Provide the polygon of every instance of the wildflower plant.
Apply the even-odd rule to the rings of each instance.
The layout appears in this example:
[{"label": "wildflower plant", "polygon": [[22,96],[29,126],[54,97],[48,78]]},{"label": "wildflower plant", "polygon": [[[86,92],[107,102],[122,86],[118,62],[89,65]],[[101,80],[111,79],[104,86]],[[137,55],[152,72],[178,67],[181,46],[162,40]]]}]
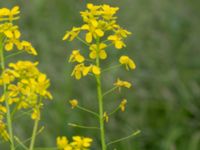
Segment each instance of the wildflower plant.
[{"label": "wildflower plant", "polygon": [[[37,67],[39,63],[26,60],[20,60],[16,62],[8,62],[9,58],[17,55],[24,52],[36,56],[37,52],[30,42],[21,39],[21,33],[18,25],[15,24],[15,21],[19,19],[20,8],[16,6],[11,9],[5,8],[0,8],[0,67],[1,65],[0,74],[0,133],[0,137],[5,141],[10,142],[10,149],[14,150],[20,145],[24,149],[33,150],[36,136],[38,132],[38,124],[41,117],[40,113],[43,106],[43,100],[48,99],[52,99],[52,96],[48,89],[50,85],[50,82],[46,75],[40,71]],[[20,112],[24,114],[29,114],[30,118],[34,121],[34,126],[32,135],[30,139],[30,143],[29,148],[16,136],[14,130],[13,121],[14,117],[17,112]]]},{"label": "wildflower plant", "polygon": [[[109,121],[109,117],[120,109],[124,113],[127,102],[128,101],[124,98],[115,110],[109,113],[104,109],[104,100],[106,97],[106,95],[112,92],[117,89],[126,88],[131,88],[131,83],[127,81],[124,81],[118,78],[111,89],[103,93],[102,85],[103,83],[102,78],[102,74],[111,69],[116,68],[116,66],[108,68],[104,68],[104,66],[102,66],[102,62],[108,58],[108,53],[109,47],[114,46],[118,50],[119,50],[127,46],[124,41],[131,33],[117,24],[117,19],[116,14],[119,9],[118,7],[112,7],[106,4],[100,5],[94,5],[88,2],[86,11],[81,11],[80,13],[83,20],[83,24],[78,27],[74,27],[64,35],[63,40],[67,40],[71,41],[77,39],[83,43],[88,47],[87,56],[82,55],[82,50],[73,49],[69,59],[69,63],[73,63],[75,65],[73,70],[71,74],[75,79],[79,80],[84,77],[88,75],[92,75],[96,81],[97,91],[97,95],[99,112],[95,112],[91,110],[80,105],[76,99],[73,99],[69,101],[72,107],[88,112],[94,115],[98,118],[99,126],[97,127],[87,127],[75,124],[70,123],[69,125],[74,127],[89,128],[94,128],[99,130],[102,150],[106,150],[108,145],[124,140],[133,136],[139,133],[139,130],[126,137],[110,142],[106,141],[105,123]],[[117,67],[124,67],[127,71],[132,70],[136,68],[134,61],[126,55],[122,55],[118,60],[119,64]],[[60,137],[57,142],[60,149],[65,149],[65,147],[62,148],[59,143]],[[84,37],[81,36],[84,35]]]}]

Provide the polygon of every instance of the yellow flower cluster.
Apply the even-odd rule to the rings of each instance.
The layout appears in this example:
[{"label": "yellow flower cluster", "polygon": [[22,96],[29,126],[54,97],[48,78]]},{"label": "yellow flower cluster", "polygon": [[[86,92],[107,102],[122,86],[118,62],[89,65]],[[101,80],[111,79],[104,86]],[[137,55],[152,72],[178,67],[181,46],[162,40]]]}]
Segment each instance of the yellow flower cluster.
[{"label": "yellow flower cluster", "polygon": [[7,99],[10,105],[15,104],[15,106],[17,110],[22,109],[27,109],[31,108],[33,112],[32,113],[32,119],[39,119],[40,117],[40,109],[39,109],[43,104],[41,100],[42,98],[47,99],[52,99],[52,97],[49,91],[47,91],[48,88],[50,84],[45,74],[41,73],[37,68],[38,62],[34,63],[33,63],[29,61],[19,61],[16,63],[11,63],[9,64],[9,68],[4,71],[0,77],[0,85],[7,84],[7,93],[1,96],[1,102],[5,102],[4,101],[7,96]]},{"label": "yellow flower cluster", "polygon": [[[75,62],[79,63],[74,67],[74,69],[71,75],[76,77],[75,78],[79,80],[81,77],[86,76],[90,72],[95,75],[99,75],[101,72],[100,66],[96,66],[92,60],[102,59],[103,60],[107,58],[108,56],[106,50],[109,46],[114,45],[116,49],[120,49],[126,46],[124,42],[124,39],[130,34],[132,34],[130,32],[124,29],[119,25],[118,25],[116,21],[117,17],[115,15],[119,8],[117,7],[112,7],[108,5],[104,4],[105,5],[94,5],[90,3],[88,4],[87,5],[87,10],[81,12],[81,15],[83,19],[84,24],[79,27],[73,27],[71,31],[67,31],[63,38],[63,40],[67,40],[71,41],[76,38],[86,44],[89,48],[89,53],[88,55],[89,59],[86,59],[85,58],[80,52],[79,50],[73,50],[71,55],[69,59],[69,62]],[[128,62],[126,59],[122,59],[122,61],[120,57],[120,63],[126,65],[126,68],[130,66],[130,69],[134,69],[135,64],[134,63],[130,58]],[[84,40],[79,37],[79,32],[84,32],[85,35]],[[90,64],[88,65],[87,66],[88,60]]]},{"label": "yellow flower cluster", "polygon": [[90,138],[86,137],[74,136],[72,137],[73,141],[71,142],[68,141],[67,137],[63,136],[61,137],[57,137],[57,146],[59,150],[89,150],[90,147],[93,140]]},{"label": "yellow flower cluster", "polygon": [[11,9],[12,10],[5,8],[1,8],[0,11],[0,41],[4,43],[4,47],[6,51],[10,51],[14,49],[14,47],[15,45],[18,50],[23,50],[33,55],[37,55],[37,53],[35,49],[30,42],[24,40],[22,41],[20,40],[21,34],[18,26],[13,23],[13,21],[19,19],[19,15],[20,11],[18,6],[16,6]]},{"label": "yellow flower cluster", "polygon": [[[0,61],[1,66],[0,79],[0,87],[4,92],[0,92],[0,136],[5,140],[9,140],[9,136],[6,129],[7,125],[5,122],[5,116],[10,113],[14,114],[18,110],[27,109],[32,111],[31,116],[32,120],[40,120],[40,111],[43,105],[42,99],[52,99],[52,95],[48,90],[50,83],[45,74],[41,73],[37,68],[38,62],[33,63],[29,61],[19,61],[16,63],[9,63],[7,68],[5,65],[4,58],[5,60],[4,50],[11,52],[15,49],[26,52],[33,55],[38,55],[35,49],[30,42],[24,40],[20,40],[21,34],[18,26],[13,22],[19,18],[20,9],[17,5],[11,9],[5,8],[0,8],[0,52],[1,56]],[[10,108],[9,113],[5,106],[5,103],[9,105]],[[12,56],[20,53],[13,53]]]}]

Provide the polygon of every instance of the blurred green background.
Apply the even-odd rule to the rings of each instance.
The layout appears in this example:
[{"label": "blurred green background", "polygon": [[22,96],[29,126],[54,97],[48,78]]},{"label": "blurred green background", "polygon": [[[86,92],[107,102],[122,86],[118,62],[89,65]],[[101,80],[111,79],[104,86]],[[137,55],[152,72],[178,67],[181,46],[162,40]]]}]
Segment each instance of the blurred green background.
[{"label": "blurred green background", "polygon": [[[103,76],[104,84],[104,90],[109,89],[118,76],[132,82],[134,87],[130,90],[123,90],[122,93],[115,92],[107,97],[105,106],[108,111],[113,109],[120,101],[125,96],[128,100],[127,109],[125,113],[118,113],[112,117],[106,126],[107,130],[107,141],[130,135],[136,128],[142,131],[140,135],[109,147],[110,150],[116,149],[119,150],[200,150],[200,47],[200,11],[200,1],[196,0],[98,0],[0,0],[0,7],[11,7],[18,4],[21,8],[21,18],[19,22],[20,27],[23,34],[23,39],[27,39],[33,43],[39,54],[37,58],[29,58],[40,61],[40,70],[48,74],[51,81],[51,90],[54,96],[54,100],[46,103],[42,116],[41,126],[45,126],[45,130],[38,136],[36,143],[36,147],[54,147],[57,135],[65,135],[69,137],[73,135],[81,135],[93,137],[95,139],[92,150],[99,150],[100,146],[99,139],[96,131],[76,129],[68,126],[69,122],[91,125],[97,125],[93,117],[77,110],[72,110],[68,104],[67,100],[74,98],[79,99],[81,104],[97,111],[97,106],[95,82],[90,78],[85,78],[77,81],[70,77],[72,65],[67,63],[67,59],[72,49],[79,49],[84,50],[86,47],[78,41],[71,42],[66,42],[61,40],[66,30],[72,27],[81,25],[81,18],[79,12],[85,9],[86,2],[91,2],[95,4],[107,3],[120,7],[118,22],[119,24],[133,33],[133,35],[127,39],[127,47],[120,51],[113,50],[111,47],[109,51],[110,59],[104,64],[108,66],[116,64],[118,56],[122,54],[128,55],[135,60],[138,68],[134,71],[127,72],[123,68],[110,71]],[[30,137],[33,125],[29,117],[15,120],[15,131],[21,139],[26,139]],[[1,143],[0,150],[9,150],[6,144]],[[21,55],[17,59],[30,59],[25,55]]]}]

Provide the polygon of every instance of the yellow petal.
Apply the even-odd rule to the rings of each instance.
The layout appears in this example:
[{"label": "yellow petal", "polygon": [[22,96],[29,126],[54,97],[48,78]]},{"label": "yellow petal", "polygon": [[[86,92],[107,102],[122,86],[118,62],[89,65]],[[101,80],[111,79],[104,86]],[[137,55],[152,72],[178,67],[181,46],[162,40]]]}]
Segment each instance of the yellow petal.
[{"label": "yellow petal", "polygon": [[9,30],[8,30],[4,32],[5,36],[8,38],[13,38],[13,33]]},{"label": "yellow petal", "polygon": [[91,3],[88,3],[87,6],[88,9],[91,9],[95,6]]},{"label": "yellow petal", "polygon": [[75,77],[78,81],[81,77],[81,72],[77,71],[75,74]]},{"label": "yellow petal", "polygon": [[62,40],[67,40],[70,35],[69,32],[65,32],[67,33],[65,34]]},{"label": "yellow petal", "polygon": [[86,35],[86,42],[91,43],[92,41],[92,33],[88,32]]},{"label": "yellow petal", "polygon": [[100,73],[100,68],[96,66],[92,66],[92,71],[95,75],[99,75]]},{"label": "yellow petal", "polygon": [[134,62],[135,61],[129,60],[129,66],[131,70],[132,68],[132,70],[136,68],[136,66]]},{"label": "yellow petal", "polygon": [[108,40],[115,41],[117,40],[117,36],[113,35],[110,35],[108,38]]},{"label": "yellow petal", "polygon": [[5,50],[9,51],[13,49],[13,43],[9,42],[10,43],[5,44]]},{"label": "yellow petal", "polygon": [[80,28],[83,30],[89,30],[89,26],[86,24],[85,24]]},{"label": "yellow petal", "polygon": [[104,33],[101,29],[97,29],[96,31],[95,29],[95,34],[96,32],[97,36],[101,37],[105,34]]},{"label": "yellow petal", "polygon": [[90,52],[89,57],[92,59],[96,59],[96,51],[92,50],[94,51]]},{"label": "yellow petal", "polygon": [[17,38],[18,39],[21,35],[22,34],[18,31],[20,30],[15,30],[14,32],[15,38]]},{"label": "yellow petal", "polygon": [[76,59],[76,61],[80,63],[84,61],[86,59],[81,55],[77,55],[75,59]]},{"label": "yellow petal", "polygon": [[124,45],[125,44],[121,41],[117,41],[115,42],[115,46],[117,49],[121,49]]},{"label": "yellow petal", "polygon": [[105,50],[101,50],[99,54],[99,57],[102,59],[106,59],[107,58],[107,54],[106,54]]},{"label": "yellow petal", "polygon": [[83,72],[83,76],[86,76],[89,72],[91,68],[91,66],[87,66],[89,67],[84,67]]},{"label": "yellow petal", "polygon": [[19,6],[14,6],[16,7],[13,7],[11,11],[12,15],[15,15],[20,13],[19,8]]},{"label": "yellow petal", "polygon": [[39,82],[44,82],[46,79],[46,75],[45,74],[41,74],[38,79]]},{"label": "yellow petal", "polygon": [[97,27],[98,26],[98,22],[96,20],[92,20],[91,23],[94,27]]}]

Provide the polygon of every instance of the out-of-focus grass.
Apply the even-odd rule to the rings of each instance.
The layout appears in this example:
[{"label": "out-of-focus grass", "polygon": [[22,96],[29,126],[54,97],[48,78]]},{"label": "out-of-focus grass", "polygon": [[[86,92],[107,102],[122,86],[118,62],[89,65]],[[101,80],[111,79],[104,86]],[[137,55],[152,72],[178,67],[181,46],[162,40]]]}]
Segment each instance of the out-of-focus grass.
[{"label": "out-of-focus grass", "polygon": [[[103,3],[108,3],[120,7],[119,16],[119,23],[134,34],[127,41],[127,47],[123,50],[117,52],[111,48],[109,51],[111,64],[106,63],[107,66],[117,63],[118,54],[126,54],[135,59],[138,68],[133,72],[127,72],[123,69],[111,71],[104,75],[105,84],[104,89],[109,89],[114,81],[118,76],[133,82],[134,88],[130,91],[123,91],[123,95],[117,93],[110,94],[105,101],[109,103],[105,106],[109,111],[125,96],[128,100],[128,104],[127,111],[123,114],[117,113],[106,126],[107,130],[108,140],[119,138],[128,135],[135,129],[139,129],[143,132],[138,136],[110,147],[110,149],[125,150],[200,150],[200,121],[199,117],[200,111],[200,47],[199,49],[200,30],[199,26],[200,22],[200,1],[194,0],[184,0],[166,1],[152,0],[148,1],[144,0],[92,0],[86,2]],[[1,7],[7,6],[11,7],[16,4],[21,6],[21,15],[20,26],[25,38],[33,42],[40,55],[35,59],[40,61],[40,69],[47,74],[51,79],[52,84],[51,89],[54,96],[54,101],[48,102],[44,108],[41,125],[45,125],[45,130],[38,137],[36,145],[41,147],[48,146],[55,146],[55,140],[58,135],[67,135],[68,137],[78,134],[97,138],[97,133],[93,131],[74,129],[67,126],[68,122],[81,123],[94,125],[93,117],[78,111],[72,111],[68,105],[67,100],[74,97],[80,100],[82,104],[97,110],[95,92],[95,83],[89,78],[82,79],[81,81],[75,81],[70,76],[72,66],[66,62],[71,50],[79,48],[84,51],[85,47],[77,41],[72,43],[62,41],[61,39],[66,30],[81,24],[81,19],[78,12],[85,9],[86,0],[81,1],[77,0],[34,0],[30,1],[22,0],[5,0],[0,2]],[[25,139],[29,137],[32,125],[27,122],[27,118],[15,121],[16,125],[15,128],[20,137]],[[100,149],[98,138],[93,145],[93,149]],[[0,149],[6,149],[5,145],[1,144]],[[23,55],[23,60],[27,57]]]}]

